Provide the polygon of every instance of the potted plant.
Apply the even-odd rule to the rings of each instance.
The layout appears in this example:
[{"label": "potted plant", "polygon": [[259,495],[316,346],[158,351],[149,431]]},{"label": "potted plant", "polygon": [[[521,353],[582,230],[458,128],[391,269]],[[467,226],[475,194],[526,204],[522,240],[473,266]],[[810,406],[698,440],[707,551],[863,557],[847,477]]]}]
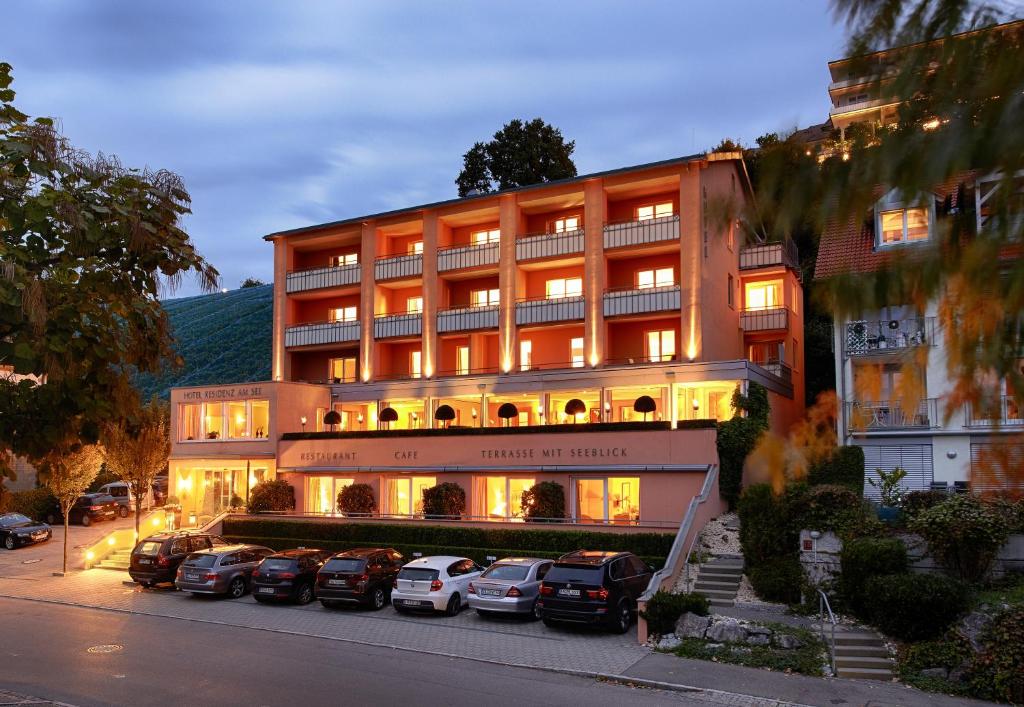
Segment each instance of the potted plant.
[{"label": "potted plant", "polygon": [[240,509],[245,505],[243,499],[237,494],[232,494],[230,501],[230,508],[232,511],[236,511]]},{"label": "potted plant", "polygon": [[886,471],[882,469],[876,469],[878,480],[868,478],[868,483],[880,491],[880,505],[877,512],[880,520],[887,522],[894,522],[900,517],[900,510],[905,494],[901,484],[902,480],[907,476],[907,471],[899,466],[890,471]]},{"label": "potted plant", "polygon": [[466,507],[466,495],[464,489],[456,483],[445,482],[432,487],[423,489],[423,508],[424,516],[429,519],[437,519],[458,520],[464,512]]},{"label": "potted plant", "polygon": [[377,507],[372,486],[364,483],[353,483],[342,488],[337,497],[337,510],[347,517],[368,517],[376,513]]}]

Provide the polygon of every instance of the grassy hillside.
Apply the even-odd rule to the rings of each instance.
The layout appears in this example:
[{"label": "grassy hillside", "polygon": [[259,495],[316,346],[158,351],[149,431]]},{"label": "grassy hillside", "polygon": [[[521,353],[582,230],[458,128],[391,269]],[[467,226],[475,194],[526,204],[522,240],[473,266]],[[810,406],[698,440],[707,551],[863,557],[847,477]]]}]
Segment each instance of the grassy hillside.
[{"label": "grassy hillside", "polygon": [[271,369],[272,327],[272,285],[266,285],[220,293],[168,300],[164,302],[177,343],[177,350],[186,362],[182,369],[169,371],[160,377],[139,375],[136,382],[145,399],[155,394],[167,399],[171,387],[270,380]]}]

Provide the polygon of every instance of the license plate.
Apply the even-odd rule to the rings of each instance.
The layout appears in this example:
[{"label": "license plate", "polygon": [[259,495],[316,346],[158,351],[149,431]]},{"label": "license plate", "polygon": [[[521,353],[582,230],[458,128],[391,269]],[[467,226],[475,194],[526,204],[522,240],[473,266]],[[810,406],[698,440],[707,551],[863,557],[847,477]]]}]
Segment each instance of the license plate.
[{"label": "license plate", "polygon": [[478,594],[486,596],[502,596],[502,591],[497,589],[478,589]]},{"label": "license plate", "polygon": [[573,597],[580,597],[580,589],[558,589],[558,593],[560,596]]},{"label": "license plate", "polygon": [[40,533],[36,533],[32,534],[31,538],[34,540],[40,540],[45,538],[46,536],[45,532],[38,532]]},{"label": "license plate", "polygon": [[425,604],[426,602],[415,600],[401,600],[401,604],[408,606],[420,606]]},{"label": "license plate", "polygon": [[328,579],[326,584],[333,586],[340,586],[345,584],[345,580],[337,579]]},{"label": "license plate", "polygon": [[274,588],[270,587],[262,587],[258,588],[259,593],[268,594],[272,594],[275,592]]},{"label": "license plate", "polygon": [[186,573],[186,579],[192,581],[197,581],[200,579],[200,575],[195,573]]},{"label": "license plate", "polygon": [[141,564],[147,564],[145,565],[151,564],[151,560],[149,559],[141,558],[138,560],[140,565]]}]

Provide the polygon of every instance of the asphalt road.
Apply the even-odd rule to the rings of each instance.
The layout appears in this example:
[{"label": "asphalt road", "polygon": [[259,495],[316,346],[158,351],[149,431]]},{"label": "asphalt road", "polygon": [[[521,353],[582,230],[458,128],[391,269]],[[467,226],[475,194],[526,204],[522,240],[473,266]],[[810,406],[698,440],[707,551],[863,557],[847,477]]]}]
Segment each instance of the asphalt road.
[{"label": "asphalt road", "polygon": [[[0,689],[78,705],[294,705],[306,704],[523,705],[630,705],[707,705],[709,700],[675,692],[664,692],[602,683],[581,677],[256,630],[0,598]],[[120,646],[112,652],[88,652],[92,646]]]}]

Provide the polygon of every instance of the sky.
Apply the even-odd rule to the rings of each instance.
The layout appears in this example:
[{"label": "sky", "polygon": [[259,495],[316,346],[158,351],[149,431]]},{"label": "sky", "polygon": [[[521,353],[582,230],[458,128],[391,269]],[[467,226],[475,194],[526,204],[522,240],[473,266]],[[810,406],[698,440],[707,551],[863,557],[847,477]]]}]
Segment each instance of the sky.
[{"label": "sky", "polygon": [[[246,276],[271,281],[273,248],[260,237],[272,232],[455,197],[463,152],[514,118],[544,118],[577,144],[573,158],[580,174],[671,158],[711,148],[726,136],[750,144],[758,135],[821,123],[829,111],[827,61],[843,55],[844,33],[825,0],[663,0],[388,1],[134,0],[4,0],[4,33],[0,59],[13,65],[17,106],[26,113],[58,118],[66,136],[79,148],[118,156],[126,165],[171,169],[182,176],[192,197],[192,213],[184,223],[201,253],[222,273],[224,287],[235,289]],[[197,284],[186,280],[176,295],[196,294]]]}]

